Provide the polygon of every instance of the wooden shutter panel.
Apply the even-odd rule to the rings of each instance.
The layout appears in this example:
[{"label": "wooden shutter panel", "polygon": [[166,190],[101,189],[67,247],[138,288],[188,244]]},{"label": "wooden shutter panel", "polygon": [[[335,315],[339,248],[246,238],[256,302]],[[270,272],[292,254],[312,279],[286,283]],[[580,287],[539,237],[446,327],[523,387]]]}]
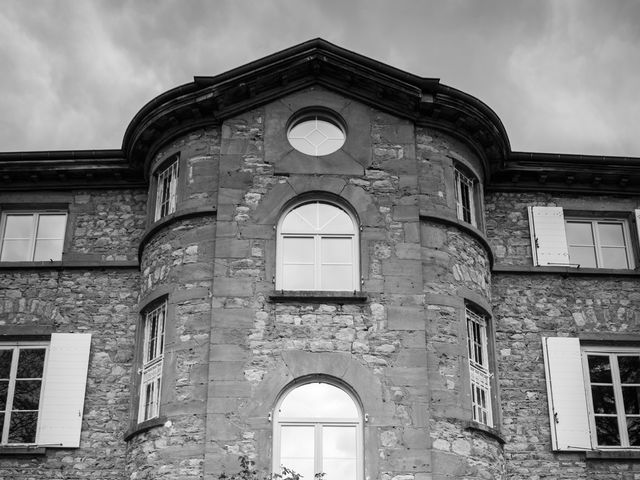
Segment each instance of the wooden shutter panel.
[{"label": "wooden shutter panel", "polygon": [[638,236],[638,240],[640,241],[640,209],[636,209],[635,212],[635,216],[636,228]]},{"label": "wooden shutter panel", "polygon": [[79,447],[89,357],[91,334],[81,334],[53,333],[51,339],[45,373],[44,392],[39,422],[39,431],[37,443],[44,446],[65,448],[74,447]]},{"label": "wooden shutter panel", "polygon": [[579,339],[575,338],[555,337],[542,338],[545,367],[553,450],[587,450],[592,448],[581,354]]},{"label": "wooden shutter panel", "polygon": [[565,229],[565,225],[563,211],[561,207],[528,207],[532,244],[532,249],[534,265],[545,266],[569,265],[569,257]]}]

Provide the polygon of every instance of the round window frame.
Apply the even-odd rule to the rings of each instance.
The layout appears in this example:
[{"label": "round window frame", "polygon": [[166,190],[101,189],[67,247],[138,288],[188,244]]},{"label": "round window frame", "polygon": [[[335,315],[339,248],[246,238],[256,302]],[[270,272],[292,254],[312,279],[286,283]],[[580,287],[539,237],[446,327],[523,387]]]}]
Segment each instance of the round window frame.
[{"label": "round window frame", "polygon": [[[296,151],[308,156],[315,157],[325,157],[334,153],[343,148],[347,141],[348,137],[348,131],[345,120],[340,115],[333,111],[325,108],[311,107],[299,111],[292,115],[286,126],[286,139],[290,147]],[[321,120],[339,129],[343,135],[343,140],[340,146],[326,153],[319,154],[309,153],[297,148],[291,141],[290,136],[291,130],[302,123],[311,120]]]}]

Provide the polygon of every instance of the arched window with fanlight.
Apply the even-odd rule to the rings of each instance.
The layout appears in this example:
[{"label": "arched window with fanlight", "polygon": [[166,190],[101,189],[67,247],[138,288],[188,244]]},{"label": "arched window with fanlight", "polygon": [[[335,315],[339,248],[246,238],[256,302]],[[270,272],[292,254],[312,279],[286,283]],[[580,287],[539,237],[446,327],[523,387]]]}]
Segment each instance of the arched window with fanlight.
[{"label": "arched window with fanlight", "polygon": [[276,289],[289,290],[353,291],[359,290],[358,237],[358,228],[356,218],[346,210],[331,202],[320,200],[296,204],[282,216],[278,226],[278,236],[276,282]]},{"label": "arched window with fanlight", "polygon": [[280,473],[283,466],[302,475],[304,479],[313,479],[316,474],[324,473],[324,480],[361,480],[363,476],[363,428],[361,408],[352,394],[335,384],[324,381],[316,381],[308,383],[299,384],[285,391],[278,402],[274,416],[274,456],[273,469],[274,473]]}]

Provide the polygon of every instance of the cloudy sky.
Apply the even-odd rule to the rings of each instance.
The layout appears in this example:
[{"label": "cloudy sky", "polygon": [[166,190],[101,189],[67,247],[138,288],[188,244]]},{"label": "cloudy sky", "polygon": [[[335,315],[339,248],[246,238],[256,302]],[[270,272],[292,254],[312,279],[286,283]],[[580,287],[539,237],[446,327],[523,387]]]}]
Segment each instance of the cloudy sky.
[{"label": "cloudy sky", "polygon": [[420,76],[440,78],[442,83],[467,92],[488,104],[503,119],[513,150],[522,151],[640,156],[640,1],[636,0],[247,0],[3,0],[0,17],[0,151],[120,148],[126,125],[146,102],[168,89],[191,81],[195,75],[214,75],[318,36],[345,48]]}]

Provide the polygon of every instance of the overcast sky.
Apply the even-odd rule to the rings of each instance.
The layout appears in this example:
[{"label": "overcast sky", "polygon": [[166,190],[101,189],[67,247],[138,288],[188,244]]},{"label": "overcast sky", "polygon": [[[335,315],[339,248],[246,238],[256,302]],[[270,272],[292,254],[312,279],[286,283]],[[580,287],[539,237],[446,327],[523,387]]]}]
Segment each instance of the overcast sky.
[{"label": "overcast sky", "polygon": [[170,88],[192,81],[193,76],[214,75],[318,36],[345,48],[420,76],[441,78],[441,82],[479,98],[499,115],[507,131],[514,151],[640,156],[640,0],[418,0],[268,0],[256,1],[231,0],[104,0],[3,0],[0,17],[0,151],[120,148],[127,124],[145,103]]}]

